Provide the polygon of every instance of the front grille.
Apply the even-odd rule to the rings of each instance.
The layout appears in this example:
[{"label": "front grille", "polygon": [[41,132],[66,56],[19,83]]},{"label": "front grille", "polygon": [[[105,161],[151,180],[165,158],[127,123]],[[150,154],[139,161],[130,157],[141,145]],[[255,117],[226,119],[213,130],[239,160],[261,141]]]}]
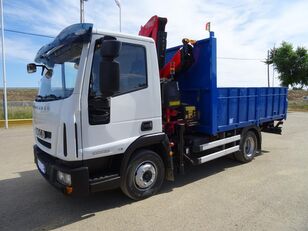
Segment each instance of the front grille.
[{"label": "front grille", "polygon": [[50,138],[51,140],[51,132],[45,131],[45,138]]},{"label": "front grille", "polygon": [[51,143],[45,141],[37,137],[38,142],[44,146],[50,149],[51,149]]}]

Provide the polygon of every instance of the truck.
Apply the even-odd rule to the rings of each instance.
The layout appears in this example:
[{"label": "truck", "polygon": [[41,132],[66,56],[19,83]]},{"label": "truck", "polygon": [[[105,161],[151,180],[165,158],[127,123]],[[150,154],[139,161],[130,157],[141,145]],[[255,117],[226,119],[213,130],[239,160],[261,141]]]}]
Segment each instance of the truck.
[{"label": "truck", "polygon": [[166,49],[167,34],[164,29],[168,19],[154,16],[141,29],[138,36],[97,30],[89,23],[74,24],[66,28],[51,42],[40,49],[35,58],[35,62],[27,65],[27,73],[33,73],[40,69],[42,76],[38,93],[33,104],[34,158],[37,167],[42,176],[55,187],[66,194],[79,196],[120,187],[125,194],[134,200],[144,199],[157,193],[165,180],[174,182],[180,173],[185,175],[185,167],[192,165],[199,165],[220,157],[231,155],[237,160],[244,163],[250,162],[261,151],[262,137],[261,132],[281,133],[281,126],[287,115],[287,89],[282,87],[241,87],[223,88],[217,87],[217,60],[216,49],[217,43],[214,32],[210,31],[208,38],[197,41],[185,38],[179,46]]}]

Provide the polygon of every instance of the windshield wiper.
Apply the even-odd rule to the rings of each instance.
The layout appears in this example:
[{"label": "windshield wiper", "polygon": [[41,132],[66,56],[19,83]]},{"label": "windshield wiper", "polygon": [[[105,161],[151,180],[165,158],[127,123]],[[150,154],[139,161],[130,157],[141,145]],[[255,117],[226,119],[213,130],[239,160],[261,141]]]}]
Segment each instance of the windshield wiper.
[{"label": "windshield wiper", "polygon": [[37,95],[35,99],[37,101],[48,101],[61,99],[64,97],[60,96],[57,96],[53,94],[48,95],[45,96]]},{"label": "windshield wiper", "polygon": [[44,96],[38,95],[37,95],[35,99],[35,101],[42,101],[43,97]]},{"label": "windshield wiper", "polygon": [[51,95],[47,95],[43,98],[46,100],[56,100],[64,98],[61,96],[57,96],[53,94],[49,94]]}]

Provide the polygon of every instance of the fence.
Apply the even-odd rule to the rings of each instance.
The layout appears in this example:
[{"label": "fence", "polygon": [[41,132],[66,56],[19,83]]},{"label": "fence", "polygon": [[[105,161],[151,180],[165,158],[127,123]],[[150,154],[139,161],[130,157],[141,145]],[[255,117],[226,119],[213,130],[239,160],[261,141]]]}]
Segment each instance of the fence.
[{"label": "fence", "polygon": [[[32,117],[32,108],[33,102],[31,101],[8,101],[7,105],[8,111],[8,118],[9,120],[14,119],[31,119]],[[3,102],[0,102],[0,120],[3,120],[4,118],[4,107]]]}]

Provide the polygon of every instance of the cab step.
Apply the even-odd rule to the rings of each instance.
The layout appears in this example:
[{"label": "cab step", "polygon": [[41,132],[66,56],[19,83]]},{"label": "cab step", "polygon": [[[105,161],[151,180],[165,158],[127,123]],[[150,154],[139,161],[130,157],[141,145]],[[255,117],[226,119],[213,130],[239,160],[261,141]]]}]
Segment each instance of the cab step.
[{"label": "cab step", "polygon": [[220,146],[234,142],[238,141],[242,138],[241,137],[240,135],[236,135],[231,137],[221,139],[216,141],[206,143],[198,145],[194,145],[192,150],[194,153],[201,152],[214,148]]},{"label": "cab step", "polygon": [[220,157],[225,156],[232,153],[239,151],[239,145],[238,145],[222,150],[218,151],[213,153],[198,157],[193,157],[189,155],[185,155],[185,157],[189,159],[189,160],[193,165],[197,165],[202,164],[209,161],[216,159]]}]

